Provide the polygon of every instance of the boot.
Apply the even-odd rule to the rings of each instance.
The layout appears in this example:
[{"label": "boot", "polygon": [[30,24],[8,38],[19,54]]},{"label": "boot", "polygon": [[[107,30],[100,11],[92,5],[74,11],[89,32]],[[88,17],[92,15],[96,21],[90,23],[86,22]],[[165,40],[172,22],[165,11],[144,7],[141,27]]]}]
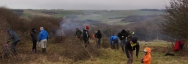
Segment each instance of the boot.
[{"label": "boot", "polygon": [[43,49],[42,47],[42,53],[46,52],[45,51],[44,47]]},{"label": "boot", "polygon": [[37,51],[35,48],[34,52],[36,53]]},{"label": "boot", "polygon": [[122,48],[123,54],[125,51],[123,45]]},{"label": "boot", "polygon": [[44,48],[44,52],[46,53],[46,48]]},{"label": "boot", "polygon": [[33,49],[33,52],[36,53],[36,49]]}]

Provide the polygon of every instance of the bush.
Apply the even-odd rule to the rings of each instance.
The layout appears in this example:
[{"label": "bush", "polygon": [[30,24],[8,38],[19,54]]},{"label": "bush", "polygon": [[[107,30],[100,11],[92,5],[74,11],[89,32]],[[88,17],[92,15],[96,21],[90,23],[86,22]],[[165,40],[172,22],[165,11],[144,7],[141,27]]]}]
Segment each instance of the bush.
[{"label": "bush", "polygon": [[43,27],[44,27],[44,29],[48,31],[50,34],[50,35],[54,35],[55,32],[53,31],[56,30],[59,28],[60,24],[60,22],[63,20],[59,18],[45,17],[41,17],[37,16],[37,17],[32,18],[31,23],[30,23],[32,28],[40,29],[38,28]]},{"label": "bush", "polygon": [[63,50],[62,55],[75,61],[75,62],[79,60],[85,60],[90,58],[89,54],[88,53],[89,52],[93,57],[99,56],[100,52],[99,49],[97,49],[96,45],[92,44],[90,44],[85,48],[89,51],[88,52],[83,48],[85,47],[85,46],[83,42],[79,40],[73,39],[71,39],[75,37],[69,37],[71,38],[67,38],[65,42],[64,42],[62,47],[66,48],[64,49]]}]

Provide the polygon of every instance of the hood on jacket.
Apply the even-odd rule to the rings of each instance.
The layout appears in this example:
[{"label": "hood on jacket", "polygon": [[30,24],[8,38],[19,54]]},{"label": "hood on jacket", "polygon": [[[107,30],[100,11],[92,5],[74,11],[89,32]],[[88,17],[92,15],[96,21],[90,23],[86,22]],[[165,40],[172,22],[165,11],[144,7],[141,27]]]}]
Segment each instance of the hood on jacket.
[{"label": "hood on jacket", "polygon": [[147,47],[144,49],[144,53],[145,51],[148,55],[149,54],[151,53],[151,48]]},{"label": "hood on jacket", "polygon": [[34,32],[35,32],[35,28],[32,28],[31,31]]},{"label": "hood on jacket", "polygon": [[126,33],[126,31],[124,29],[120,32],[122,33]]}]

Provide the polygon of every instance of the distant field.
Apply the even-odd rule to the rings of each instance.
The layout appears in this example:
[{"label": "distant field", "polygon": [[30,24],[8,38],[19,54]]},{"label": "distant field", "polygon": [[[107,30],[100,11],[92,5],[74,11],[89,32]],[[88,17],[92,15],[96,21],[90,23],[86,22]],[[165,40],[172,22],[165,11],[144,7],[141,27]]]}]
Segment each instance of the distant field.
[{"label": "distant field", "polygon": [[116,25],[126,25],[130,23],[121,22],[122,19],[128,16],[135,15],[158,15],[165,14],[163,12],[155,11],[147,11],[133,10],[124,10],[120,11],[91,11],[93,12],[86,11],[84,11],[88,13],[85,15],[78,15],[78,19],[81,20],[88,19],[100,21],[104,23]]},{"label": "distant field", "polygon": [[139,15],[159,15],[164,14],[163,12],[159,11],[149,11],[133,10],[124,10],[110,11],[100,10],[102,11],[96,10],[24,10],[24,12],[22,16],[22,17],[29,18],[27,17],[38,16],[44,16],[55,17],[60,18],[65,17],[71,15],[77,16],[77,19],[80,20],[84,20],[88,19],[92,20],[101,21],[102,23],[106,23],[112,25],[126,25],[130,23],[125,22],[121,22],[122,19],[128,16]]},{"label": "distant field", "polygon": [[79,14],[80,12],[81,11],[67,10],[24,10],[24,12],[22,16],[26,16],[24,17],[29,16],[45,16],[58,17],[58,18],[63,17],[69,15],[75,14]]}]

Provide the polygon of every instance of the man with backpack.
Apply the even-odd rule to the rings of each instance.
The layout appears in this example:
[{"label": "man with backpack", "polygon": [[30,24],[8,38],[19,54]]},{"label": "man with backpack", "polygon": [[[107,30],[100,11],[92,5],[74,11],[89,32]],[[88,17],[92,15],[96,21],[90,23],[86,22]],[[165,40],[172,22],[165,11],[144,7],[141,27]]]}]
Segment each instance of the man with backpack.
[{"label": "man with backpack", "polygon": [[126,40],[127,36],[128,36],[126,31],[123,29],[119,34],[118,32],[118,36],[121,41],[121,43],[122,51],[125,52],[125,45],[124,47]]},{"label": "man with backpack", "polygon": [[89,26],[86,26],[85,30],[84,28],[83,31],[83,38],[85,45],[86,48],[88,43],[89,45],[89,40],[90,36],[88,30],[89,30]]}]

